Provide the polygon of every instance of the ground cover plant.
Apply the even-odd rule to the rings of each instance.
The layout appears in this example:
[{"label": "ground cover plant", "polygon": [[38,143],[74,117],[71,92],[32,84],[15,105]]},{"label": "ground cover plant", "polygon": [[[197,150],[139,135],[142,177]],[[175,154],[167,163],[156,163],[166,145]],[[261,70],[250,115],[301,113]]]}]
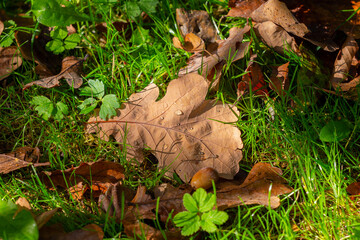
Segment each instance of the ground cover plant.
[{"label": "ground cover plant", "polygon": [[137,1],[93,1],[34,0],[1,2],[0,29],[0,239],[336,239],[360,239],[359,191],[359,78],[359,3],[355,1],[330,1],[314,3],[310,0],[202,1],[141,0]]}]

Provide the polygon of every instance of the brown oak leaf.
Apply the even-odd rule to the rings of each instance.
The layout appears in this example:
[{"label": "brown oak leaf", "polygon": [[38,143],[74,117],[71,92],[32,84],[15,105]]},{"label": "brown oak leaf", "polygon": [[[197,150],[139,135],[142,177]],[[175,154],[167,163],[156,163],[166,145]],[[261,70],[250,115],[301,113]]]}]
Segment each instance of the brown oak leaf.
[{"label": "brown oak leaf", "polygon": [[7,77],[22,64],[22,60],[20,56],[19,57],[19,52],[17,48],[13,46],[9,47],[3,48],[0,48],[0,81],[6,78]]},{"label": "brown oak leaf", "polygon": [[240,136],[240,130],[231,124],[223,124],[236,122],[238,110],[226,104],[217,104],[211,100],[205,100],[208,90],[208,83],[202,76],[192,73],[171,81],[168,87],[166,95],[158,102],[159,89],[155,84],[151,84],[142,91],[131,95],[128,102],[124,104],[123,108],[118,110],[117,116],[107,121],[103,121],[98,117],[92,117],[88,120],[87,131],[91,133],[98,133],[102,139],[108,140],[111,135],[119,142],[127,142],[127,156],[142,161],[144,148],[149,149],[159,161],[158,168],[167,168],[170,172],[176,172],[186,183],[200,169],[204,167],[214,167],[222,177],[230,179],[238,172],[239,168],[238,164],[242,157],[242,150],[243,145]]},{"label": "brown oak leaf", "polygon": [[50,88],[55,87],[60,85],[60,81],[61,79],[65,79],[69,86],[71,86],[75,88],[79,88],[82,85],[83,81],[81,76],[80,75],[81,70],[83,62],[86,60],[86,56],[84,59],[79,59],[73,56],[69,56],[69,57],[64,58],[62,62],[62,69],[60,73],[54,76],[49,77],[45,78],[29,83],[24,86],[23,90],[25,90],[29,88],[33,85],[37,85],[46,88]]}]

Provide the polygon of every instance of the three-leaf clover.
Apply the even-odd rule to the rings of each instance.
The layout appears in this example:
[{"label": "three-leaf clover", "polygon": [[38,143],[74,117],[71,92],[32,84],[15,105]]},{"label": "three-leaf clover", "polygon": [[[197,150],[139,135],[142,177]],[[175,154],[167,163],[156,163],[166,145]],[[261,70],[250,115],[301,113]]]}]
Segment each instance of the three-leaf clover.
[{"label": "three-leaf clover", "polygon": [[89,80],[88,83],[90,85],[85,87],[81,90],[80,95],[85,96],[89,96],[89,98],[85,99],[83,103],[78,106],[81,110],[80,114],[87,114],[91,112],[95,109],[99,102],[103,103],[100,108],[99,114],[100,118],[106,120],[111,117],[116,115],[116,109],[120,107],[120,105],[116,96],[117,95],[111,94],[105,95],[105,88],[103,82],[96,80]]},{"label": "three-leaf clover", "polygon": [[80,38],[79,34],[75,33],[72,34],[68,36],[68,32],[63,28],[57,27],[52,32],[51,30],[50,35],[53,40],[49,41],[46,45],[46,50],[51,51],[55,54],[60,54],[61,52],[75,48],[79,43],[80,42]]},{"label": "three-leaf clover", "polygon": [[194,192],[192,196],[187,193],[183,196],[183,202],[184,206],[188,211],[181,212],[176,215],[173,220],[177,227],[182,227],[181,235],[186,236],[192,235],[201,229],[209,233],[215,232],[218,229],[216,225],[220,225],[226,222],[228,218],[227,212],[215,210],[213,208],[216,203],[216,196],[211,193],[207,193],[204,189],[200,188]]},{"label": "three-leaf clover", "polygon": [[44,96],[35,96],[30,102],[30,104],[35,105],[35,109],[38,113],[44,120],[48,120],[51,116],[52,117],[56,120],[61,120],[64,116],[68,114],[68,109],[67,105],[60,101],[58,102],[54,105],[54,104],[51,100]]}]

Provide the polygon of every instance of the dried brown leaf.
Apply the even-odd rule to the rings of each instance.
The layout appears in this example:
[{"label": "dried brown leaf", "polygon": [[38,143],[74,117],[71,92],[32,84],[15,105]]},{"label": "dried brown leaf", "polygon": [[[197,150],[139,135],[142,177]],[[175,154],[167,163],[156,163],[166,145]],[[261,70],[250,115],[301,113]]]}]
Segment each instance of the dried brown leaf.
[{"label": "dried brown leaf", "polygon": [[56,212],[58,212],[60,208],[57,208],[44,212],[37,216],[35,218],[36,223],[38,227],[38,229],[40,229],[54,216]]},{"label": "dried brown leaf", "polygon": [[286,31],[291,33],[297,36],[302,37],[306,35],[309,31],[305,24],[299,22],[292,14],[284,3],[277,0],[269,0],[254,11],[252,13],[250,16],[254,21],[258,22],[262,22],[271,21],[285,29]]},{"label": "dried brown leaf", "polygon": [[110,183],[116,183],[124,178],[124,168],[120,164],[112,162],[102,161],[87,163],[81,163],[80,166],[62,171],[58,170],[51,172],[44,172],[43,175],[45,175],[43,179],[46,186],[50,188],[58,186],[64,188],[69,188],[71,194],[73,195],[74,199],[82,199],[83,195],[87,190],[92,189],[93,196],[97,197],[101,193],[105,193],[111,185]]},{"label": "dried brown leaf", "polygon": [[262,23],[258,23],[254,25],[254,29],[256,34],[260,39],[263,42],[273,49],[277,52],[283,55],[286,50],[291,50],[300,55],[300,51],[298,46],[296,43],[295,39],[291,36],[281,27],[277,25],[270,21],[267,21]]},{"label": "dried brown leaf", "polygon": [[7,77],[22,64],[22,60],[19,56],[19,52],[17,48],[13,46],[12,46],[4,48],[0,48],[0,81],[6,78]]},{"label": "dried brown leaf", "polygon": [[187,11],[183,9],[176,9],[176,18],[177,24],[183,37],[185,37],[188,33],[192,33],[196,35],[207,43],[214,42],[219,39],[215,28],[207,12],[206,11],[194,10]]},{"label": "dried brown leaf", "polygon": [[128,102],[118,112],[117,116],[108,121],[104,121],[97,117],[89,118],[87,129],[88,133],[96,133],[106,140],[112,135],[118,142],[122,142],[126,138],[128,157],[135,157],[138,161],[142,161],[144,148],[150,148],[154,155],[159,160],[158,169],[169,168],[169,173],[176,172],[183,181],[189,181],[193,174],[203,167],[214,167],[222,177],[231,178],[237,173],[239,168],[238,163],[242,157],[242,143],[239,129],[230,124],[226,124],[222,122],[237,122],[235,114],[238,110],[227,105],[217,104],[213,101],[205,99],[208,89],[207,81],[198,74],[189,74],[170,82],[166,94],[161,100],[157,101],[159,90],[155,84],[151,84],[139,93],[131,95]]},{"label": "dried brown leaf", "polygon": [[91,224],[87,225],[81,229],[76,230],[68,233],[65,232],[63,228],[60,224],[54,224],[56,225],[46,226],[42,227],[39,232],[40,236],[40,239],[45,240],[85,240],[83,239],[90,240],[102,240],[104,236],[104,234],[102,230],[99,226],[95,224]]},{"label": "dried brown leaf", "polygon": [[0,21],[0,36],[1,34],[2,33],[4,29],[4,25],[2,21]]},{"label": "dried brown leaf", "polygon": [[176,37],[173,38],[173,43],[176,48],[179,48],[184,50],[188,52],[199,52],[204,51],[205,47],[205,44],[203,40],[196,35],[192,33],[188,33],[187,35],[186,33],[184,40],[184,44],[181,44],[180,40]]},{"label": "dried brown leaf", "polygon": [[37,163],[40,153],[39,149],[37,148],[22,147],[18,149],[11,153],[4,154],[0,154],[0,174],[6,174],[13,171],[32,165],[35,167],[42,166],[49,166],[50,164],[49,162],[41,163]]},{"label": "dried brown leaf", "polygon": [[219,42],[219,46],[209,54],[203,52],[194,54],[188,61],[188,65],[180,70],[178,75],[183,76],[189,73],[197,73],[200,69],[202,72],[202,76],[206,77],[215,75],[213,71],[216,67],[216,76],[214,82],[212,77],[208,78],[212,84],[212,89],[216,89],[218,87],[221,71],[222,66],[231,61],[235,61],[240,59],[244,57],[248,50],[250,42],[242,43],[243,35],[249,31],[251,29],[247,24],[243,29],[235,28],[230,29],[230,35],[228,39]]},{"label": "dried brown leaf", "polygon": [[82,85],[83,81],[81,76],[80,75],[81,70],[83,63],[86,59],[87,58],[81,59],[79,59],[73,56],[69,56],[69,57],[64,58],[62,62],[62,69],[60,73],[54,76],[49,77],[29,83],[24,86],[23,90],[25,90],[29,88],[33,85],[37,85],[46,88],[50,88],[55,87],[60,85],[60,81],[61,79],[65,79],[69,86],[71,86],[75,88],[79,88]]},{"label": "dried brown leaf", "polygon": [[288,71],[289,73],[288,65],[289,67],[289,62],[277,67],[273,67],[273,70],[270,77],[270,88],[275,91],[276,91],[279,96],[285,96],[287,89],[288,91],[289,86]]},{"label": "dried brown leaf", "polygon": [[342,48],[339,52],[334,64],[334,70],[333,75],[331,79],[331,84],[334,89],[344,91],[348,91],[352,88],[356,87],[359,81],[358,79],[355,79],[346,83],[343,82],[347,80],[349,71],[352,63],[352,61],[359,49],[359,47],[357,43],[353,37],[352,36],[348,36],[342,47]]},{"label": "dried brown leaf", "polygon": [[239,17],[248,18],[252,12],[262,5],[265,1],[266,0],[230,0],[228,4],[231,9],[230,10],[227,15],[227,16],[234,17]]}]

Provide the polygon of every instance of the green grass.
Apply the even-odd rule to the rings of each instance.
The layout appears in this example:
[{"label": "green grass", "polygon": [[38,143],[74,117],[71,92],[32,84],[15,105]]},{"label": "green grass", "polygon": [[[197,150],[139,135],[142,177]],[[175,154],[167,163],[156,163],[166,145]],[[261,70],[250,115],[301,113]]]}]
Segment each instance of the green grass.
[{"label": "green grass", "polygon": [[[268,162],[282,169],[290,186],[294,188],[294,192],[281,198],[281,206],[275,210],[261,206],[243,206],[227,210],[231,218],[214,234],[204,234],[201,239],[348,239],[359,226],[360,218],[358,214],[359,202],[350,200],[345,187],[358,180],[360,175],[359,138],[360,104],[336,96],[323,93],[297,80],[298,73],[303,64],[302,60],[292,54],[281,56],[273,52],[251,35],[245,38],[253,41],[252,50],[258,54],[258,61],[266,75],[270,70],[270,66],[290,62],[291,87],[286,97],[263,100],[252,94],[245,96],[237,101],[236,88],[239,77],[244,73],[249,57],[227,66],[218,91],[207,96],[226,103],[236,104],[240,112],[238,126],[242,133],[244,159],[240,163],[241,169],[249,171],[255,162]],[[36,86],[22,92],[21,86],[38,78],[33,70],[34,64],[25,60],[23,65],[7,79],[7,86],[0,87],[0,152],[8,152],[20,146],[39,147],[42,153],[41,161],[49,161],[52,165],[45,170],[65,169],[86,162],[103,159],[122,163],[126,170],[125,184],[134,189],[141,184],[150,189],[164,181],[171,181],[155,171],[156,167],[150,163],[136,166],[125,159],[126,154],[117,143],[104,141],[84,134],[84,124],[90,115],[80,115],[77,107],[85,98],[79,96],[79,90],[75,90],[66,85],[51,89],[44,89]],[[117,18],[113,12],[104,12],[103,17],[109,26],[104,38],[106,42],[99,42],[99,35],[93,32],[95,22],[77,26],[83,39],[80,47],[65,54],[83,57],[89,53],[89,58],[84,64],[84,86],[89,79],[98,79],[104,82],[107,94],[113,93],[124,103],[132,93],[139,91],[152,82],[156,83],[164,94],[168,82],[177,77],[178,70],[185,65],[190,54],[173,47],[172,37],[179,34],[176,28],[175,9],[180,6],[189,9],[207,9],[222,36],[227,36],[227,32],[232,25],[241,24],[241,20],[235,23],[221,20],[219,14],[226,4],[219,5],[217,1],[197,1],[171,2],[164,0],[160,2],[159,13],[145,21],[139,20],[131,24],[131,31],[139,37],[126,39],[125,34],[116,30],[110,23]],[[50,223],[61,222],[67,231],[76,230],[90,223],[101,225],[107,238],[125,237],[122,226],[109,219],[99,211],[96,202],[89,200],[81,202],[76,201],[64,191],[50,191],[42,184],[38,176],[42,169],[30,168],[19,170],[6,175],[0,175],[0,199],[14,201],[19,197],[26,197],[37,214],[59,206],[63,211],[52,219]],[[54,102],[62,100],[69,108],[70,114],[60,121],[41,119],[29,103],[33,96],[45,95]],[[326,122],[342,118],[349,120],[355,127],[349,138],[337,143],[327,143],[319,141],[319,132]],[[270,106],[275,110],[275,119],[272,120],[268,110]],[[291,108],[289,99],[296,103]],[[124,12],[120,17],[126,19]],[[82,3],[87,6],[87,0]]]}]

